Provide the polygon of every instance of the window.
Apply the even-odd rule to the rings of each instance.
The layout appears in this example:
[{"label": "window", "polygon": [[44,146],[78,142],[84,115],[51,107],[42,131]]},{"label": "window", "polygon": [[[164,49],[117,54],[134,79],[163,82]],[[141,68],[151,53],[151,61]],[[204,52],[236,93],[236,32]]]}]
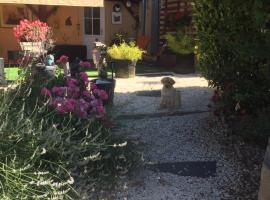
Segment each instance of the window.
[{"label": "window", "polygon": [[85,34],[88,35],[100,35],[100,18],[101,20],[100,12],[100,8],[96,7],[92,8],[84,8],[84,20]]}]

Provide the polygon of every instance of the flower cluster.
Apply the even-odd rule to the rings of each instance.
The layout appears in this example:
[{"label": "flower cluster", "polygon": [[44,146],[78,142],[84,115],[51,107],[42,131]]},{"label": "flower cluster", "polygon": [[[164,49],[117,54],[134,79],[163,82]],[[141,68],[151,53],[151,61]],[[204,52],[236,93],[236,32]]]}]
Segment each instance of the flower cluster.
[{"label": "flower cluster", "polygon": [[39,20],[34,21],[30,21],[26,19],[20,21],[20,24],[13,28],[13,31],[14,35],[19,42],[43,42],[47,40],[50,35],[51,31],[51,29],[48,25],[47,23],[42,22]]},{"label": "flower cluster", "polygon": [[63,55],[55,62],[58,64],[64,64],[68,62],[69,61],[69,57],[65,55]]},{"label": "flower cluster", "polygon": [[82,61],[78,64],[82,67],[85,68],[91,68],[91,63],[86,61]]},{"label": "flower cluster", "polygon": [[[55,109],[58,113],[63,114],[72,113],[76,115],[81,119],[85,119],[93,117],[102,118],[106,114],[105,109],[103,105],[103,101],[107,100],[108,96],[106,92],[97,88],[95,84],[90,84],[87,74],[85,72],[81,72],[77,78],[71,77],[65,77],[65,86],[56,86],[50,89],[46,88],[42,88],[41,94],[44,98],[49,99],[51,108]],[[86,86],[91,85],[91,88]]]}]

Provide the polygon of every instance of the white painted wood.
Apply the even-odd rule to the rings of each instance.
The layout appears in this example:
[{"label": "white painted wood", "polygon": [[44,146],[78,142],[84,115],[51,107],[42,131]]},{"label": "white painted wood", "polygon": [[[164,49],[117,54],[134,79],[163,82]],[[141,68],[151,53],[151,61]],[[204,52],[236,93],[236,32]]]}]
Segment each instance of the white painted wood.
[{"label": "white painted wood", "polygon": [[0,58],[0,84],[6,84],[4,70],[4,58]]},{"label": "white painted wood", "polygon": [[69,76],[70,75],[70,71],[69,62],[68,62],[64,64],[63,63],[64,74],[65,76]]},{"label": "white painted wood", "polygon": [[[85,34],[85,26],[91,26],[92,24],[92,31],[94,28],[94,23],[88,24],[83,21],[84,35],[83,42],[85,46],[86,44],[87,50],[87,59],[92,59],[92,51],[95,45],[94,42],[100,41],[99,42],[105,43],[105,9],[102,7],[100,7],[100,18],[91,18],[97,20],[99,19],[100,25],[100,35],[90,34]],[[84,20],[87,19],[86,15],[85,17],[84,15]],[[92,12],[93,14],[93,11]]]}]

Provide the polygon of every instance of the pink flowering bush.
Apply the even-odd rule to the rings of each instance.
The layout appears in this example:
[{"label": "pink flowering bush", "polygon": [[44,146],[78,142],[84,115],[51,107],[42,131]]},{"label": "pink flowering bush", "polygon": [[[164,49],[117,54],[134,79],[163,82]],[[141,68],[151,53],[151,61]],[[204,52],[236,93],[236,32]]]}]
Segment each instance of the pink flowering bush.
[{"label": "pink flowering bush", "polygon": [[13,28],[13,32],[16,39],[20,42],[43,42],[47,40],[51,33],[51,28],[47,25],[49,24],[39,21],[41,20],[30,21],[26,19],[20,21],[20,24]]},{"label": "pink flowering bush", "polygon": [[80,72],[78,77],[64,77],[64,85],[60,86],[55,86],[50,89],[45,87],[41,89],[41,94],[45,99],[49,99],[50,103],[49,104],[51,108],[55,110],[60,114],[66,114],[71,113],[75,115],[81,119],[86,119],[94,117],[97,118],[103,118],[106,113],[104,106],[102,102],[108,99],[108,95],[104,90],[100,90],[94,85],[90,83],[87,74],[84,72]]}]

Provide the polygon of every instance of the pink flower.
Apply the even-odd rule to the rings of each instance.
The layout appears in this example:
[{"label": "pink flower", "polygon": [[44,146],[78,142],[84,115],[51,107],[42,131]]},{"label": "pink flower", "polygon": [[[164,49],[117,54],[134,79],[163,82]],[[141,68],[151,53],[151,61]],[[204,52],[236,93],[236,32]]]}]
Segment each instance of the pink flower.
[{"label": "pink flower", "polygon": [[49,89],[48,91],[48,89],[44,87],[44,88],[41,89],[41,95],[45,97],[52,97],[52,95],[50,91]]},{"label": "pink flower", "polygon": [[90,90],[92,91],[96,89],[97,89],[97,88],[96,84],[93,84],[92,82]]},{"label": "pink flower", "polygon": [[64,104],[64,99],[62,98],[56,97],[58,98],[56,98],[52,101],[52,105],[53,107],[58,113],[63,114],[67,113],[68,112],[65,107]]},{"label": "pink flower", "polygon": [[97,108],[98,114],[103,116],[103,114],[104,116],[106,112],[104,106],[98,106]]},{"label": "pink flower", "polygon": [[75,110],[77,103],[78,102],[74,99],[66,99],[65,101],[65,105],[64,105],[67,111],[69,112],[73,112]]},{"label": "pink flower", "polygon": [[102,101],[97,99],[95,99],[91,101],[90,104],[92,107],[97,107],[103,105]]},{"label": "pink flower", "polygon": [[53,93],[60,97],[66,96],[67,94],[67,88],[65,87],[53,87],[52,90]]},{"label": "pink flower", "polygon": [[80,61],[79,65],[85,68],[91,68],[91,63],[86,61],[84,62],[85,61]]},{"label": "pink flower", "polygon": [[103,100],[107,100],[108,99],[108,95],[106,91],[102,90],[99,90],[98,92],[98,96]]},{"label": "pink flower", "polygon": [[89,82],[88,76],[85,72],[81,72],[80,74],[80,78],[85,82]]},{"label": "pink flower", "polygon": [[90,104],[83,99],[79,99],[78,103],[79,109],[79,110],[83,111],[81,110],[87,110],[89,106],[89,105]]},{"label": "pink flower", "polygon": [[83,91],[83,96],[90,99],[91,97],[92,99],[92,94],[88,91]]},{"label": "pink flower", "polygon": [[79,98],[81,94],[80,93],[80,88],[76,86],[74,87],[68,87],[67,90],[67,96],[70,97],[75,98]]},{"label": "pink flower", "polygon": [[78,81],[76,79],[72,78],[71,78],[67,80],[67,86],[70,87],[76,87],[78,83]]},{"label": "pink flower", "polygon": [[64,63],[64,64],[68,62],[69,61],[69,57],[65,55],[62,55],[56,62],[57,64]]}]

